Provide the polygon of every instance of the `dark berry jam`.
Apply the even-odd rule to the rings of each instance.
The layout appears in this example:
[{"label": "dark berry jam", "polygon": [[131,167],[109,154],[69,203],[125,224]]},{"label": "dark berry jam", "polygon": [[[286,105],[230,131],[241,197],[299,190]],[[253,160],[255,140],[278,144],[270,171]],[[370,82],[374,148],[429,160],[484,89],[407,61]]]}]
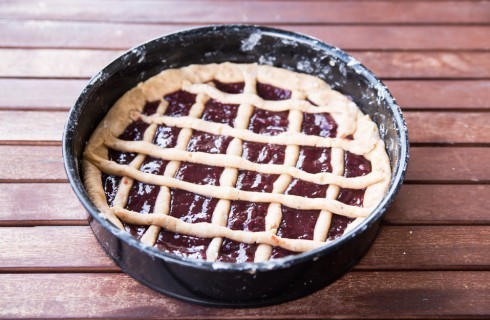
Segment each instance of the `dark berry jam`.
[{"label": "dark berry jam", "polygon": [[244,82],[230,83],[224,83],[217,80],[214,80],[213,82],[216,88],[223,92],[232,94],[243,93],[244,88],[245,84]]},{"label": "dark berry jam", "polygon": [[250,120],[249,128],[248,129],[258,134],[273,136],[281,133],[287,131],[288,123],[288,111],[280,112],[274,112],[266,110],[255,108],[254,112]]},{"label": "dark berry jam", "polygon": [[234,125],[234,121],[236,117],[239,105],[231,104],[223,104],[212,99],[211,99],[206,103],[202,118],[202,119],[207,121],[219,123],[223,123],[233,127]]},{"label": "dark berry jam", "polygon": [[[125,130],[118,138],[122,140],[131,141],[135,141],[142,140],[145,131],[149,125],[139,119],[129,124]],[[102,183],[105,193],[107,202],[111,207],[113,204],[113,202],[118,190],[121,179],[122,178],[111,175],[106,174],[102,174]],[[108,159],[117,163],[123,165],[129,164],[137,155],[134,153],[123,152],[115,150],[108,148]]]},{"label": "dark berry jam", "polygon": [[232,139],[231,137],[225,136],[219,136],[198,131],[194,131],[194,132],[188,144],[187,149],[188,151],[197,152],[203,152],[217,154],[221,154],[225,153],[228,146]]},{"label": "dark berry jam", "polygon": [[265,100],[272,100],[276,101],[281,100],[285,100],[291,98],[291,91],[275,87],[271,85],[261,83],[257,83],[256,87],[257,93],[259,96]]},{"label": "dark berry jam", "polygon": [[144,107],[142,113],[149,116],[155,114],[157,110],[159,105],[160,105],[160,101],[155,101],[151,102],[147,102]]},{"label": "dark berry jam", "polygon": [[[239,201],[233,201],[230,210],[228,222],[228,228],[235,230],[243,230],[255,232],[265,230],[265,217],[267,212],[268,204],[264,203],[254,203]],[[255,252],[258,245],[241,243],[228,239],[224,239],[218,258],[218,261],[229,262],[252,262],[254,259]]]},{"label": "dark berry jam", "polygon": [[337,124],[329,113],[304,113],[303,118],[302,133],[309,135],[314,135],[324,137],[336,137],[337,129]]},{"label": "dark berry jam", "polygon": [[[129,193],[126,209],[144,214],[153,212],[155,204],[160,188],[159,186],[152,185],[144,183],[138,181],[134,181]],[[177,137],[180,130],[176,128],[171,128],[162,125],[158,126],[153,140],[153,144],[163,147],[171,148],[176,146]],[[168,162],[163,160],[147,156],[140,167],[140,171],[152,174],[163,175]],[[145,226],[139,226],[123,223],[127,231],[137,238],[141,237],[148,228]]]},{"label": "dark berry jam", "polygon": [[[134,181],[129,193],[127,202],[126,209],[144,214],[153,212],[156,199],[160,190],[160,186],[152,185],[137,181]],[[151,157],[146,157],[139,170],[151,174],[162,175],[168,162],[161,159],[156,159]],[[148,227],[126,224],[128,223],[123,223],[125,229],[138,239],[143,235],[147,228]]]},{"label": "dark berry jam", "polygon": [[357,155],[346,151],[345,154],[345,172],[344,177],[355,177],[367,175],[371,172],[371,165],[370,161],[365,158],[365,157],[361,155]]},{"label": "dark berry jam", "polygon": [[[277,232],[277,235],[284,238],[313,240],[313,233],[320,211],[316,210],[299,210],[290,208],[283,206],[282,209],[282,221],[280,227]],[[280,247],[273,247],[271,258],[275,259],[291,255],[296,253]]]},{"label": "dark berry jam", "polygon": [[[364,156],[351,153],[346,151],[344,159],[345,166],[344,175],[346,177],[352,177],[363,176],[371,172],[371,163]],[[364,197],[365,189],[355,190],[357,189],[347,189],[341,188],[337,200],[349,205],[362,207]],[[328,239],[332,240],[342,235],[347,225],[355,219],[334,214],[328,236]]]},{"label": "dark berry jam", "polygon": [[180,129],[179,128],[171,127],[167,127],[163,125],[159,125],[161,126],[158,126],[153,140],[152,143],[160,147],[165,148],[171,148],[176,146],[178,134],[180,133]]},{"label": "dark berry jam", "polygon": [[[277,235],[285,238],[298,239],[313,239],[313,233],[320,211],[318,210],[300,210],[282,206],[282,220]],[[330,148],[301,147],[299,156],[296,167],[310,173],[331,172],[330,157]],[[328,185],[321,185],[296,179],[292,180],[285,192],[285,194],[302,196],[312,198],[325,198],[326,192]],[[275,259],[291,255],[295,253],[280,247],[274,247],[272,253],[271,258]]]},{"label": "dark berry jam", "polygon": [[341,236],[344,232],[347,227],[354,219],[347,217],[339,215],[333,214],[331,223],[327,238],[329,240],[333,240]]},{"label": "dark berry jam", "polygon": [[280,164],[284,163],[285,153],[285,146],[279,145],[264,144],[251,142],[242,142],[243,150],[242,157],[250,161],[262,164]]},{"label": "dark berry jam", "polygon": [[[213,213],[219,200],[178,189],[170,189],[170,215],[189,223],[211,222]],[[270,204],[239,201],[231,201],[227,227],[233,230],[242,230],[256,232],[265,230],[265,219]],[[299,210],[282,206],[282,219],[277,232],[280,237],[295,239],[312,239],[320,210]],[[179,234],[162,229],[155,245],[159,249],[181,256],[206,259],[206,250],[212,240]],[[249,123],[248,129],[255,133],[265,135],[276,135],[286,131],[289,125],[288,112],[273,112],[255,108]],[[225,163],[218,163],[216,167],[183,162],[175,175],[176,179],[202,185],[218,186]],[[242,141],[242,157],[253,162],[263,164],[284,164],[286,146],[257,143]],[[309,173],[332,172],[330,148],[301,147],[296,167]],[[135,181],[130,190],[126,208],[144,214],[153,212],[160,187]],[[187,151],[225,154],[232,138],[194,131],[187,145]],[[243,191],[272,192],[274,183],[280,175],[263,174],[239,169],[235,188]],[[304,114],[302,133],[324,137],[337,137],[337,124],[329,113]],[[233,126],[240,105],[222,103],[211,98],[206,104],[200,119]],[[229,262],[253,262],[257,244],[246,244],[224,239],[218,257],[218,261]],[[180,90],[162,97],[169,103],[165,115],[174,117],[187,116],[196,99],[196,95]],[[283,194],[314,198],[324,198],[329,185],[319,185],[293,178]],[[361,176],[371,172],[371,164],[365,157],[345,152],[345,177]],[[180,129],[159,125],[152,142],[162,148],[175,148]],[[257,94],[265,100],[273,101],[290,99],[293,92],[266,84],[256,83]],[[364,190],[341,189],[337,200],[350,205],[363,206]],[[134,141],[141,140],[148,125],[140,120],[131,123],[119,138]],[[150,157],[146,157],[140,168],[141,171],[162,176],[168,162]],[[352,219],[334,214],[328,234],[328,239],[334,239],[342,234]],[[104,188],[109,206],[113,203],[121,178],[103,174],[102,178]],[[244,82],[224,83],[214,80],[214,85],[217,89],[230,94],[238,94],[244,92]],[[109,150],[109,159],[120,164],[129,164],[137,154]],[[130,233],[139,238],[146,231],[147,227],[124,224]],[[151,115],[157,111],[160,101],[146,102],[142,114]],[[275,259],[295,254],[279,247],[274,247],[271,258]]]},{"label": "dark berry jam", "polygon": [[121,179],[121,177],[117,176],[110,175],[103,173],[102,176],[102,184],[104,189],[107,202],[109,206],[113,206],[113,202],[117,193]]},{"label": "dark berry jam", "polygon": [[195,103],[196,95],[182,90],[180,90],[173,93],[167,95],[163,98],[168,102],[168,106],[164,115],[176,117],[181,116],[187,116],[193,104]]}]

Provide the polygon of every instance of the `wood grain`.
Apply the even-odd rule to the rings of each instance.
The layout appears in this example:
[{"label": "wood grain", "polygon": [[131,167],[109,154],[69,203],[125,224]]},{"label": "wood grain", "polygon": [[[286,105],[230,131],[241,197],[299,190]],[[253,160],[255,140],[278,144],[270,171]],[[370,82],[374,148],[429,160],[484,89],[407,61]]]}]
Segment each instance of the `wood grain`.
[{"label": "wood grain", "polygon": [[[399,193],[384,219],[385,223],[393,225],[429,224],[434,225],[457,224],[490,224],[490,201],[487,200],[487,196],[490,191],[490,186],[486,185],[420,185],[406,184],[401,189]],[[0,185],[0,192],[3,196],[0,200],[0,226],[67,225],[87,225],[86,212],[67,183],[9,183]],[[465,210],[453,210],[458,207]]]},{"label": "wood grain", "polygon": [[[490,162],[490,153],[486,147],[412,147],[409,168],[407,174],[407,180],[411,182],[432,182],[473,183],[478,182],[485,183],[490,181],[490,167],[486,165]],[[66,177],[62,164],[61,147],[55,146],[0,146],[0,156],[2,160],[0,164],[0,182],[66,182]]]},{"label": "wood grain", "polygon": [[484,182],[486,183],[490,181],[490,167],[487,165],[490,160],[490,153],[488,148],[463,148],[455,147],[415,148],[410,149],[410,161],[406,179],[412,182],[421,182],[425,181],[434,183],[443,182],[460,183],[475,182]]},{"label": "wood grain", "polygon": [[[490,113],[486,112],[409,112],[404,113],[408,126],[410,135],[409,138],[412,143],[490,143]],[[63,111],[57,112],[23,111],[0,111],[0,142],[6,143],[45,142],[54,142],[61,141],[63,130],[67,117],[67,113]]]},{"label": "wood grain", "polygon": [[[362,270],[459,270],[479,269],[490,270],[490,256],[480,254],[490,251],[490,228],[483,226],[383,226],[377,238],[367,254],[355,269]],[[119,270],[98,244],[92,232],[88,226],[39,227],[26,228],[10,227],[0,228],[0,272],[37,271],[61,269],[84,270],[118,271]],[[63,241],[52,241],[58,239]]]},{"label": "wood grain", "polygon": [[307,297],[289,303],[263,308],[241,309],[230,309],[210,308],[187,304],[154,292],[124,274],[1,274],[0,281],[3,288],[3,297],[0,301],[0,317],[25,317],[76,318],[80,317],[117,318],[174,318],[197,319],[208,318],[231,319],[279,319],[295,319],[299,318],[322,319],[329,317],[342,318],[387,318],[478,317],[482,318],[490,314],[489,295],[490,272],[444,272],[435,271],[431,272],[351,272],[330,286]]},{"label": "wood grain", "polygon": [[[490,26],[428,26],[398,25],[389,27],[368,25],[280,25],[279,28],[313,36],[345,50],[466,50],[490,50]],[[127,49],[149,40],[166,34],[196,26],[191,24],[150,24],[97,22],[49,21],[8,21],[0,21],[0,29],[5,30],[0,35],[0,47],[25,48],[72,48],[95,49]],[[93,34],[97,34],[97,42],[93,38]]]},{"label": "wood grain", "polygon": [[482,52],[420,52],[416,53],[412,52],[354,52],[351,54],[381,78],[485,78],[490,76],[490,53]]},{"label": "wood grain", "polygon": [[385,82],[388,87],[403,110],[418,109],[428,110],[433,109],[458,109],[462,110],[469,109],[482,109],[486,110],[490,109],[490,81],[464,81],[452,80],[448,81],[426,80],[409,81],[399,80],[390,80]]},{"label": "wood grain", "polygon": [[61,147],[57,146],[0,146],[0,157],[2,160],[0,163],[0,182],[66,182],[67,180],[64,170],[61,152]]},{"label": "wood grain", "polygon": [[[350,53],[380,77],[391,79],[395,78],[412,79],[435,79],[442,78],[455,79],[459,78],[474,79],[485,79],[490,77],[490,52],[390,52],[361,51]],[[93,76],[111,61],[119,56],[123,51],[91,50],[27,49],[0,49],[0,77],[30,77],[53,78],[88,78]],[[17,63],[23,61],[22,65]]]},{"label": "wood grain", "polygon": [[[400,105],[404,110],[418,109],[429,110],[460,110],[473,109],[490,110],[490,80],[470,80],[466,81],[452,80],[387,80],[386,84]],[[4,89],[0,98],[0,109],[15,110],[68,110],[73,104],[88,80],[58,79],[0,79],[0,87]]]},{"label": "wood grain", "polygon": [[406,225],[415,224],[490,224],[490,202],[487,197],[490,191],[490,185],[421,185],[405,184],[401,189],[399,193],[384,219],[386,223],[393,224],[402,224]]},{"label": "wood grain", "polygon": [[413,24],[430,23],[475,23],[488,24],[488,17],[490,13],[490,4],[486,2],[471,2],[445,1],[445,6],[433,1],[401,2],[374,1],[353,3],[341,1],[330,1],[326,3],[315,1],[211,1],[199,1],[191,5],[176,1],[139,1],[138,3],[126,2],[120,6],[118,1],[78,1],[68,6],[63,5],[62,1],[45,1],[41,3],[35,0],[19,2],[11,0],[6,2],[0,8],[0,18],[83,21],[109,21],[155,23],[159,22],[170,23],[267,23],[271,24],[284,23],[364,23],[368,24],[379,23],[409,23]]},{"label": "wood grain", "polygon": [[486,226],[420,226],[390,227],[386,226],[382,228],[372,247],[360,263],[359,269],[386,269],[391,270],[406,269],[443,270],[474,268],[481,268],[490,271],[490,258],[481,252],[490,252],[490,228]]},{"label": "wood grain", "polygon": [[467,112],[463,113],[455,112],[406,112],[404,114],[409,130],[409,138],[411,143],[490,143],[490,113],[475,113]]},{"label": "wood grain", "polygon": [[111,259],[107,257],[97,241],[91,230],[88,226],[79,227],[75,226],[49,227],[38,226],[36,227],[6,227],[0,228],[0,261],[2,271],[11,271],[28,269],[33,270],[45,270],[49,268],[54,268],[65,269],[70,268],[99,269],[118,271]]},{"label": "wood grain", "polygon": [[0,217],[0,226],[12,224],[19,225],[60,224],[87,224],[86,214],[84,209],[74,194],[69,184],[65,183],[24,183],[22,184],[12,183],[0,184]]},{"label": "wood grain", "polygon": [[[46,50],[42,49],[32,50],[2,49],[0,52],[0,76],[5,77],[37,77],[60,78],[89,78],[93,76],[111,61],[118,57],[123,52],[113,51],[89,50]],[[18,61],[24,61],[20,65]]]},{"label": "wood grain", "polygon": [[[160,1],[84,0],[67,2],[60,0],[3,0],[0,7],[0,318],[51,318],[308,319],[342,318],[363,319],[490,318],[490,200],[490,112],[490,1],[394,0],[314,0],[298,1],[280,0],[250,1],[218,0]],[[212,23],[257,23],[308,34],[346,50],[382,78],[402,107],[408,123],[412,148],[406,183],[385,216],[379,235],[366,255],[354,270],[330,286],[305,298],[272,307],[247,309],[218,309],[187,304],[154,292],[123,273],[102,250],[87,224],[85,211],[68,184],[62,162],[60,140],[67,111],[90,78],[125,50],[149,39],[185,28]]]},{"label": "wood grain", "polygon": [[0,140],[4,142],[19,141],[25,141],[52,142],[61,141],[64,126],[67,119],[67,112],[42,112],[20,111],[0,111]]},{"label": "wood grain", "polygon": [[0,87],[3,88],[0,98],[0,109],[15,110],[46,110],[50,111],[63,110],[68,110],[74,103],[88,81],[84,80],[75,80],[65,79],[61,80],[41,79],[0,79]]}]

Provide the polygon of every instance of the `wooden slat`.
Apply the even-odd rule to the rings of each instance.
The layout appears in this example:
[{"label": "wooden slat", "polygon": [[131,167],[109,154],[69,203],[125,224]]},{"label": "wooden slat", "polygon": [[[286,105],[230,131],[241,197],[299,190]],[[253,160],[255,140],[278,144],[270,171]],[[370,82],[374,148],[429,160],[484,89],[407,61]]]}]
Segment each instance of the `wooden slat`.
[{"label": "wooden slat", "polygon": [[67,181],[66,175],[64,171],[61,152],[61,147],[57,146],[0,146],[0,157],[3,161],[0,161],[0,181],[3,182],[57,182],[63,182]]},{"label": "wooden slat", "polygon": [[[490,50],[490,26],[406,26],[400,25],[387,27],[383,26],[309,25],[281,25],[279,28],[307,34],[316,37],[345,50],[391,50],[395,49],[412,50]],[[81,48],[104,49],[126,49],[168,33],[194,27],[194,25],[175,24],[167,25],[143,24],[48,21],[8,21],[0,21],[0,29],[5,30],[0,35],[0,47],[33,48]],[[97,42],[93,38],[93,34],[97,34]]]},{"label": "wooden slat", "polygon": [[54,268],[65,269],[69,268],[102,269],[106,271],[112,270],[115,271],[119,270],[110,258],[106,256],[96,239],[91,230],[88,226],[79,227],[75,226],[41,227],[6,227],[0,228],[0,264],[3,271],[27,269],[34,270],[45,270],[49,268]]},{"label": "wooden slat", "polygon": [[438,2],[428,1],[416,1],[391,2],[381,1],[357,2],[353,5],[350,1],[333,1],[326,3],[315,1],[255,1],[251,2],[243,1],[200,1],[193,4],[184,4],[178,1],[140,1],[136,3],[126,2],[120,6],[117,1],[78,1],[67,6],[61,1],[46,1],[40,2],[35,0],[19,2],[12,0],[4,3],[0,8],[0,18],[84,21],[111,21],[151,23],[160,22],[185,23],[342,23],[415,23],[480,23],[487,24],[490,11],[490,4],[486,2],[474,2],[446,1],[443,7]]},{"label": "wooden slat", "polygon": [[490,113],[471,113],[467,112],[463,113],[455,112],[451,113],[433,112],[404,112],[409,130],[409,137],[411,142],[428,143],[490,143]]},{"label": "wooden slat", "polygon": [[[407,225],[414,224],[490,224],[490,202],[486,197],[490,190],[490,185],[419,185],[405,184],[384,219],[386,223]],[[75,224],[79,225],[86,224],[86,212],[67,183],[9,183],[0,185],[0,194],[4,195],[0,199],[0,225],[44,225]],[[465,210],[454,210],[459,207]]]},{"label": "wooden slat", "polygon": [[231,319],[279,318],[284,319],[310,318],[382,318],[485,317],[490,315],[490,272],[439,272],[352,272],[328,287],[307,297],[285,304],[262,308],[240,309],[208,308],[181,302],[157,293],[143,286],[125,274],[4,274],[0,276],[4,294],[0,302],[0,317],[26,317],[75,318],[79,317],[122,318],[175,318],[198,319],[206,318]]},{"label": "wooden slat", "polygon": [[67,112],[42,112],[20,111],[0,111],[0,139],[5,142],[12,141],[40,141],[44,142],[55,141],[61,141],[63,130],[67,117]]},{"label": "wooden slat", "polygon": [[49,110],[68,110],[74,103],[88,81],[84,80],[75,80],[65,79],[61,80],[17,79],[0,79],[0,86],[3,90],[0,96],[0,108],[2,109]]},{"label": "wooden slat", "polygon": [[[466,81],[450,80],[446,81],[436,80],[387,80],[386,84],[404,110],[417,109],[429,110],[434,109],[479,109],[486,110],[490,109],[490,80],[474,80]],[[0,109],[23,110],[68,110],[74,102],[86,84],[88,80],[54,79],[0,79],[0,87],[4,89],[0,98]]]},{"label": "wooden slat", "polygon": [[490,252],[490,228],[485,226],[408,226],[406,227],[383,227],[373,245],[359,265],[359,269],[425,269],[429,270],[440,269],[464,269],[472,267],[490,270],[490,257],[481,252]]},{"label": "wooden slat", "polygon": [[[379,76],[383,78],[455,78],[490,78],[490,52],[350,52],[354,56]],[[0,49],[0,77],[23,77],[86,78],[92,77],[106,65],[122,53],[121,51],[40,49],[31,50],[25,49]],[[20,65],[18,61],[24,61]]]},{"label": "wooden slat", "polygon": [[490,76],[490,53],[474,52],[422,52],[418,53],[410,52],[356,52],[351,54],[356,57],[367,67],[380,77],[387,78],[485,78]]},{"label": "wooden slat", "polygon": [[[113,51],[87,50],[28,50],[4,49],[0,51],[0,76],[7,77],[48,77],[89,78],[93,76],[111,61],[119,56],[123,52]],[[22,65],[17,62],[23,61]]]},{"label": "wooden slat", "polygon": [[[455,182],[490,182],[490,167],[486,165],[490,162],[490,153],[488,148],[482,147],[412,147],[411,156],[407,177],[408,181]],[[54,182],[66,181],[61,155],[61,148],[57,146],[0,146],[0,182],[41,182],[45,181]]]},{"label": "wooden slat", "polygon": [[[468,112],[464,113],[456,112],[405,112],[404,115],[407,121],[410,135],[410,142],[417,143],[490,143],[490,113],[486,112]],[[63,128],[67,118],[67,113],[63,111],[57,112],[19,111],[0,111],[0,139],[3,143],[24,142],[52,142],[61,141]]]},{"label": "wooden slat", "polygon": [[[490,269],[490,256],[481,254],[483,252],[490,252],[490,228],[483,226],[383,226],[378,237],[367,254],[356,268],[364,270],[421,270]],[[38,227],[29,228],[11,227],[0,228],[0,272],[52,270],[57,269],[99,269],[103,271],[115,271],[119,270],[98,244],[92,232],[88,226]],[[55,238],[62,241],[53,241]]]},{"label": "wooden slat", "polygon": [[437,182],[441,181],[454,182],[490,182],[490,167],[486,164],[490,163],[490,153],[488,148],[437,147],[419,148],[413,147],[410,151],[410,161],[406,179],[409,181],[422,181]]},{"label": "wooden slat", "polygon": [[69,184],[65,183],[29,183],[23,184],[9,183],[7,184],[0,184],[0,216],[0,225],[4,225],[13,224],[17,225],[50,224],[58,224],[62,223],[69,224],[86,224],[86,214],[84,209],[74,194]]},{"label": "wooden slat", "polygon": [[417,185],[407,184],[401,187],[400,192],[384,219],[386,223],[397,224],[446,224],[450,223],[457,224],[477,224],[481,223],[488,224],[490,221],[490,201],[486,198],[490,191],[490,186],[486,185]]},{"label": "wooden slat", "polygon": [[449,81],[419,80],[417,81],[392,80],[384,82],[388,87],[402,108],[407,110],[412,109],[483,109],[487,110],[490,109],[490,81],[459,81],[455,80]]}]

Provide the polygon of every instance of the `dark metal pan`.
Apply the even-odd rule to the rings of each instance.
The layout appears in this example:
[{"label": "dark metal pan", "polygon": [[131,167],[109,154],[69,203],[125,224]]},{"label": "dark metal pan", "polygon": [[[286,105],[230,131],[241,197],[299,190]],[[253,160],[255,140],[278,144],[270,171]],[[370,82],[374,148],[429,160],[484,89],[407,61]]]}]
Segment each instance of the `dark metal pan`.
[{"label": "dark metal pan", "polygon": [[[143,44],[125,53],[102,70],[88,83],[70,112],[63,136],[63,153],[65,169],[72,187],[89,214],[90,226],[101,245],[123,270],[142,283],[160,292],[186,301],[213,306],[240,307],[262,306],[283,302],[304,296],[329,284],[350,270],[360,259],[369,247],[377,233],[380,221],[401,186],[407,168],[409,147],[406,125],[399,108],[384,84],[358,61],[337,48],[310,37],[286,31],[258,26],[236,25],[223,25],[197,28],[170,34]],[[165,69],[182,67],[191,64],[204,64],[224,61],[268,64],[315,75],[325,80],[335,89],[351,97],[377,124],[387,147],[393,174],[388,192],[376,209],[365,221],[346,236],[317,250],[264,263],[212,263],[177,257],[143,245],[128,234],[119,230],[109,222],[99,216],[98,211],[89,198],[82,183],[80,166],[84,147],[94,129],[117,99],[139,82],[147,79]]]}]

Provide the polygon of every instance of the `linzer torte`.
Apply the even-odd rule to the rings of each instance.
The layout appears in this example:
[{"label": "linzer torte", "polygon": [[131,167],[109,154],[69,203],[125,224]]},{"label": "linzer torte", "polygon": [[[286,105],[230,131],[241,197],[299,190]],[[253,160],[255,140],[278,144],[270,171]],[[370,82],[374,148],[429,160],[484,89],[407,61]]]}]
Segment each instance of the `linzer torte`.
[{"label": "linzer torte", "polygon": [[391,177],[389,160],[375,123],[360,111],[356,104],[317,77],[265,65],[224,63],[192,66],[166,70],[131,89],[119,99],[93,133],[85,149],[83,165],[85,187],[101,215],[145,244],[175,255],[210,261],[237,262],[257,262],[284,257],[318,248],[346,234],[370,214],[385,195]]}]

